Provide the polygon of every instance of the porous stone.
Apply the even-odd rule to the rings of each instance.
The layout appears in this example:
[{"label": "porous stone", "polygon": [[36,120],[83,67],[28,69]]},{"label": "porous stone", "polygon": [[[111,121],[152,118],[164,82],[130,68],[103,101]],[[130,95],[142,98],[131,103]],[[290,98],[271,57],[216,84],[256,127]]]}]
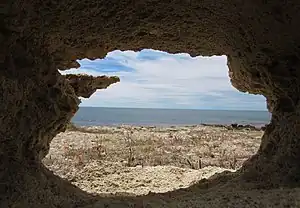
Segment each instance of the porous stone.
[{"label": "porous stone", "polygon": [[69,74],[65,75],[65,77],[69,82],[75,91],[76,95],[81,97],[88,98],[94,93],[95,93],[97,89],[105,89],[110,85],[119,82],[120,80],[118,77],[114,76],[111,77],[103,76],[94,77],[89,75],[81,74]]},{"label": "porous stone", "polygon": [[[25,1],[17,0],[0,4],[0,92],[1,96],[0,109],[0,161],[1,207],[14,206],[32,207],[34,203],[38,207],[64,206],[68,207],[77,206],[77,202],[90,197],[74,187],[70,188],[67,182],[63,182],[43,167],[40,160],[47,154],[51,140],[57,133],[64,130],[66,125],[78,108],[79,100],[77,96],[90,96],[101,84],[93,78],[84,77],[81,82],[77,77],[65,77],[59,74],[58,69],[63,70],[79,66],[76,60],[86,58],[91,59],[102,58],[110,51],[115,49],[126,50],[139,50],[145,48],[157,49],[173,53],[186,52],[192,55],[227,55],[230,79],[233,86],[241,91],[265,96],[268,108],[272,115],[271,123],[266,128],[259,151],[244,166],[239,172],[245,179],[256,181],[260,187],[300,186],[300,142],[299,137],[300,107],[299,103],[300,95],[300,33],[295,30],[299,27],[300,11],[300,4],[299,0],[282,1],[278,0],[268,1],[260,0],[254,1],[228,0],[210,1],[182,0],[169,1],[165,0],[143,0],[135,1],[123,0],[99,1],[49,0],[41,1],[33,0]],[[86,83],[77,87],[79,82]]]}]

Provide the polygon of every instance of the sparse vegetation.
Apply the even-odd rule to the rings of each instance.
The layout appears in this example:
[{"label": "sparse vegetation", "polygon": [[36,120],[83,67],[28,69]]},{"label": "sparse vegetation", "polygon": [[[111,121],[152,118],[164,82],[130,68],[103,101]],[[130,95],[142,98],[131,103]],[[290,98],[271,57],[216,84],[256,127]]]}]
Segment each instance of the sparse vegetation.
[{"label": "sparse vegetation", "polygon": [[[214,166],[229,169],[236,169],[240,167],[244,161],[256,152],[259,146],[263,131],[240,129],[228,129],[224,127],[201,126],[185,127],[174,127],[166,128],[118,126],[119,127],[82,127],[70,126],[67,131],[58,135],[52,142],[49,154],[44,160],[44,164],[57,174],[69,180],[84,189],[87,185],[87,180],[91,180],[98,184],[96,187],[92,186],[88,189],[94,191],[97,186],[104,188],[108,186],[110,191],[119,189],[128,191],[126,187],[121,188],[110,183],[119,183],[123,184],[123,180],[131,182],[134,179],[128,179],[123,175],[130,174],[135,170],[135,175],[129,177],[139,178],[137,171],[141,171],[139,167],[151,172],[151,168],[158,167],[157,171],[168,171],[162,167],[169,167],[170,171],[174,169],[179,178],[183,173],[181,168],[185,168],[191,171],[197,171]],[[196,179],[201,176],[200,172],[196,172]],[[140,172],[139,174],[149,174],[151,173]],[[156,188],[161,187],[154,184]],[[154,177],[159,177],[156,173]],[[192,180],[189,176],[187,180]],[[183,183],[179,181],[175,183]]]},{"label": "sparse vegetation", "polygon": [[75,140],[85,139],[86,145],[76,147],[76,143],[72,145],[65,142],[63,146],[63,155],[67,158],[85,163],[95,160],[101,161],[120,162],[124,165],[129,167],[133,167],[137,165],[147,166],[166,165],[171,165],[183,168],[201,169],[206,166],[216,166],[226,168],[235,169],[240,167],[244,161],[258,149],[259,144],[262,131],[240,130],[228,130],[222,127],[215,127],[205,126],[201,128],[195,127],[176,128],[166,129],[139,127],[128,127],[124,126],[123,129],[116,127],[105,128],[103,127],[94,128],[80,127],[70,124],[68,131],[76,131],[77,138]]},{"label": "sparse vegetation", "polygon": [[127,166],[130,167],[134,166],[134,162],[135,160],[133,146],[134,146],[134,142],[132,136],[133,132],[131,130],[130,132],[126,131],[124,133],[124,139],[127,150],[126,153],[128,154],[127,157]]},{"label": "sparse vegetation", "polygon": [[70,121],[67,125],[67,126],[66,130],[69,131],[74,131],[88,133],[103,134],[105,134],[114,133],[110,131],[110,129],[89,128],[87,127],[78,126],[71,122]]}]

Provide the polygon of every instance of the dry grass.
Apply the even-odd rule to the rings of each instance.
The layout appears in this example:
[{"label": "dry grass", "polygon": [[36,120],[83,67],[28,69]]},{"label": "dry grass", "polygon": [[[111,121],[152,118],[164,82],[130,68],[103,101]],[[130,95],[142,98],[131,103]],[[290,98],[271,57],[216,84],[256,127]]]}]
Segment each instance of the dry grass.
[{"label": "dry grass", "polygon": [[114,162],[119,162],[126,166],[132,167],[139,165],[146,166],[169,165],[185,168],[199,169],[208,166],[216,166],[225,168],[236,169],[240,167],[245,160],[255,153],[259,146],[262,131],[244,130],[229,130],[223,127],[195,126],[197,127],[188,127],[158,128],[144,127],[100,128],[87,128],[71,129],[70,133],[76,131],[77,139],[84,138],[86,146],[78,146],[65,143],[63,153],[64,157],[68,158],[82,164],[95,160]]},{"label": "dry grass", "polygon": [[248,130],[229,130],[223,127],[200,126],[186,127],[175,127],[167,128],[122,126],[120,127],[96,127],[84,128],[72,127],[66,132],[59,135],[52,141],[49,155],[44,159],[44,163],[48,166],[53,169],[62,171],[67,168],[61,168],[62,161],[69,161],[69,166],[73,164],[77,168],[81,168],[86,164],[96,161],[102,163],[106,162],[119,164],[126,167],[168,165],[183,168],[201,169],[207,166],[216,166],[224,168],[235,169],[239,168],[243,162],[256,152],[259,146],[262,131]]}]

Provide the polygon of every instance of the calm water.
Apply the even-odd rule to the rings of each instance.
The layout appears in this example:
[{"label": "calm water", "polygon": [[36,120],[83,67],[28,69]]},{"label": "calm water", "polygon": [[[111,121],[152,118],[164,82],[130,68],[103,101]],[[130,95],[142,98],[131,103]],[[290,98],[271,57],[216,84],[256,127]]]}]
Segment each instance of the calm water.
[{"label": "calm water", "polygon": [[75,115],[72,120],[75,124],[82,126],[102,125],[109,126],[126,124],[127,125],[160,126],[183,125],[194,125],[203,123],[208,124],[229,124],[233,123],[244,124],[248,124],[260,126],[269,122],[270,118],[270,114],[265,111],[247,111],[207,110],[189,110],[167,109],[148,109],[126,108],[113,108],[91,107],[80,107],[79,111]]}]

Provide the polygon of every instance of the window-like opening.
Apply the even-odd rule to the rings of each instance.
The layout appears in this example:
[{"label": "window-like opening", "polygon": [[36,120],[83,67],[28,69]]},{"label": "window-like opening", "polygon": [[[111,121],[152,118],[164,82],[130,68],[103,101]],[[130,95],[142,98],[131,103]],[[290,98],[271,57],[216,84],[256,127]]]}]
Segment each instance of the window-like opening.
[{"label": "window-like opening", "polygon": [[145,194],[149,192],[165,192],[188,186],[225,169],[235,170],[239,168],[243,162],[257,151],[263,131],[260,127],[269,122],[270,116],[266,109],[265,99],[261,96],[245,94],[238,91],[230,84],[226,62],[226,56],[200,57],[191,57],[187,54],[171,54],[164,52],[148,49],[137,52],[129,51],[112,51],[105,58],[93,61],[85,59],[79,61],[81,65],[80,69],[71,69],[61,73],[84,73],[94,75],[115,75],[120,77],[121,82],[111,86],[107,89],[98,91],[90,99],[83,99],[80,108],[66,132],[60,134],[52,141],[50,151],[44,162],[49,168],[62,177],[68,179],[74,184],[87,191],[101,193],[116,193],[125,192],[137,194]]}]

